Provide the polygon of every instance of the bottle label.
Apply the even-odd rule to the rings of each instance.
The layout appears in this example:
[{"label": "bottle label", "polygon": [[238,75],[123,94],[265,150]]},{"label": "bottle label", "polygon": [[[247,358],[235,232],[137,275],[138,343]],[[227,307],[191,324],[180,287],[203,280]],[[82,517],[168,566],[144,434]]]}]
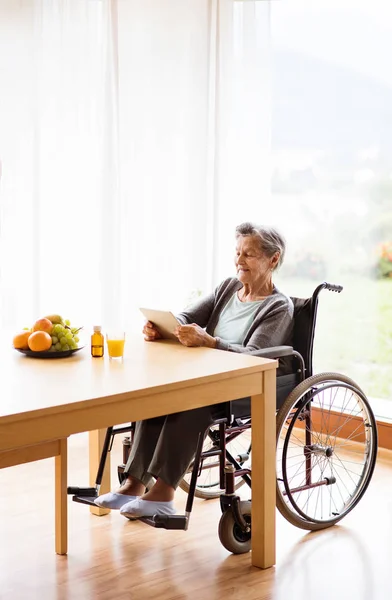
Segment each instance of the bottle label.
[{"label": "bottle label", "polygon": [[98,357],[102,357],[104,353],[104,349],[102,345],[92,345],[91,348],[91,352],[92,356]]}]

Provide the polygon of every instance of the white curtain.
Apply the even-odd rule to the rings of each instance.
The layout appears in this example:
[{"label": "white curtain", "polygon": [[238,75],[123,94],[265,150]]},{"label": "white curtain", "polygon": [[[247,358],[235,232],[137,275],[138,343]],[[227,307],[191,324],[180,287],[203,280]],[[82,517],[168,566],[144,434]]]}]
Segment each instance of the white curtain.
[{"label": "white curtain", "polygon": [[179,310],[196,291],[208,292],[221,278],[231,275],[235,224],[244,220],[263,220],[268,203],[270,174],[269,159],[270,129],[269,66],[269,3],[224,0],[1,0],[0,9],[0,326],[22,328],[44,314],[57,312],[77,324],[121,322],[128,329],[139,326],[138,305]]}]

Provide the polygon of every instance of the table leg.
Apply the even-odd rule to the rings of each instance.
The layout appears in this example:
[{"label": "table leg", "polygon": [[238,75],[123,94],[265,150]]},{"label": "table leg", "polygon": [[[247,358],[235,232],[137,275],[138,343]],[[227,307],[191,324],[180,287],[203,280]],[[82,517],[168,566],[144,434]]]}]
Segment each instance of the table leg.
[{"label": "table leg", "polygon": [[275,555],[275,517],[276,495],[275,439],[276,423],[276,370],[268,370],[263,373],[263,394],[252,396],[251,400],[252,430],[252,564],[257,567],[265,569],[274,565],[276,560]]},{"label": "table leg", "polygon": [[57,554],[63,555],[67,553],[67,502],[68,498],[67,493],[67,439],[62,439],[58,441],[59,445],[59,454],[55,458],[55,550]]},{"label": "table leg", "polygon": [[[90,486],[94,486],[102,451],[102,449],[106,433],[106,429],[97,430],[89,432],[89,457],[90,479]],[[110,489],[110,453],[107,454],[105,467],[100,490],[100,494],[107,493]],[[91,506],[90,511],[93,515],[102,516],[110,513],[110,509],[107,509]]]}]

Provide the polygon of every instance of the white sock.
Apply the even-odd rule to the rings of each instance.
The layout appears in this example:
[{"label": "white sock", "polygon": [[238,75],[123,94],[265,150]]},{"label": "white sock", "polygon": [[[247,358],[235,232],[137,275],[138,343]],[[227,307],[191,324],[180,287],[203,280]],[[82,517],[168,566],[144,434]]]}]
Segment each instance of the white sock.
[{"label": "white sock", "polygon": [[172,515],[176,513],[173,501],[163,502],[143,500],[142,498],[138,498],[123,505],[120,511],[120,514],[128,518],[149,517],[156,515]]},{"label": "white sock", "polygon": [[138,498],[137,496],[127,495],[114,492],[110,492],[97,497],[94,501],[95,504],[100,507],[114,509],[120,509],[124,505]]}]

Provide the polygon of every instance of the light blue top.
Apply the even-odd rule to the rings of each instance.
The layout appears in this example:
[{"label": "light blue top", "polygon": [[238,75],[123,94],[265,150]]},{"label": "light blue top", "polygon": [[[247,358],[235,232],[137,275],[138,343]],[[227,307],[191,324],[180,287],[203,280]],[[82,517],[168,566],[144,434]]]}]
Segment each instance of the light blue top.
[{"label": "light blue top", "polygon": [[241,302],[238,298],[237,292],[235,292],[220,314],[218,322],[213,334],[226,342],[233,344],[242,344],[249,329],[254,320],[255,314],[264,300],[248,302]]}]

